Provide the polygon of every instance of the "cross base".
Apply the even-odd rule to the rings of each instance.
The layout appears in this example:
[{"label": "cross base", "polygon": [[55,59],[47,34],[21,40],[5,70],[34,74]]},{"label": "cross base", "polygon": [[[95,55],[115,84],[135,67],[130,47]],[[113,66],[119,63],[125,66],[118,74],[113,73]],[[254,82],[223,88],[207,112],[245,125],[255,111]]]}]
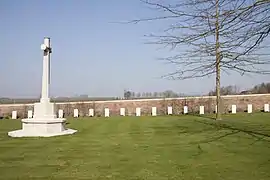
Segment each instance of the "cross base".
[{"label": "cross base", "polygon": [[36,132],[32,132],[21,130],[17,130],[9,132],[8,133],[9,136],[12,137],[16,138],[17,137],[51,137],[55,136],[68,135],[76,133],[78,131],[71,129],[66,129],[66,130],[56,133],[46,133]]},{"label": "cross base", "polygon": [[22,119],[22,129],[9,132],[8,133],[9,136],[14,137],[49,137],[63,135],[73,134],[77,132],[77,130],[70,129],[66,129],[65,127],[65,123],[66,119],[62,118],[57,118],[55,119],[45,119],[47,120],[41,119]]},{"label": "cross base", "polygon": [[22,119],[22,128],[23,129],[14,131],[8,132],[8,135],[12,137],[49,137],[62,135],[73,134],[78,131],[76,130],[70,129],[66,129],[65,126],[66,119],[64,118],[56,118],[56,116],[54,113],[54,104],[49,102],[49,98],[48,100],[43,100],[42,99],[40,103],[35,103],[34,106],[34,114],[33,118]]}]

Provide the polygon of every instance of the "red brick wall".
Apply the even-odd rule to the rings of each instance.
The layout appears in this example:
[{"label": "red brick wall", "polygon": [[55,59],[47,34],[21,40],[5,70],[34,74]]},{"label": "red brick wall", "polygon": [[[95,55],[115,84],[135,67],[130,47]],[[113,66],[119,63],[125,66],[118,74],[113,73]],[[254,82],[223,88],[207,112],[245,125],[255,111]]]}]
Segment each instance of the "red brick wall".
[{"label": "red brick wall", "polygon": [[[56,102],[55,111],[58,112],[58,109],[63,109],[66,116],[71,116],[75,108],[79,109],[79,114],[83,116],[88,114],[90,108],[95,109],[95,115],[104,115],[104,108],[109,108],[111,115],[120,115],[120,108],[126,108],[126,115],[135,115],[136,107],[141,107],[141,115],[151,115],[151,107],[157,107],[157,114],[161,115],[167,113],[167,107],[172,105],[174,114],[183,113],[183,106],[187,105],[189,109],[187,110],[190,112],[199,112],[199,106],[205,106],[205,113],[212,113],[215,109],[215,97],[209,96],[204,96],[202,97],[173,98],[161,99],[152,99],[130,100],[99,101],[83,102],[57,103]],[[231,105],[237,105],[237,112],[239,112],[247,110],[247,104],[253,104],[253,111],[258,111],[263,110],[264,104],[270,104],[270,94],[261,94],[257,95],[238,95],[222,96],[222,105],[224,113],[228,113],[231,109]],[[27,116],[27,110],[33,110],[33,104],[0,104],[0,116],[4,116],[11,115],[11,112],[14,110],[18,111],[18,116],[21,118]]]}]

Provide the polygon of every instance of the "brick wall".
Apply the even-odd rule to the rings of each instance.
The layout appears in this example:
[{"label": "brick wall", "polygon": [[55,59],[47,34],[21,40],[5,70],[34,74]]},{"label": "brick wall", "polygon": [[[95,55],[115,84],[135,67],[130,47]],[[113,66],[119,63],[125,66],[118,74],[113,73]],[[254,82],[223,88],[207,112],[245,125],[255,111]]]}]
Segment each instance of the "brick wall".
[{"label": "brick wall", "polygon": [[[186,104],[189,107],[188,111],[195,113],[199,111],[199,106],[205,106],[205,113],[212,113],[215,109],[215,97],[211,96],[204,96],[200,97],[173,98],[159,99],[151,99],[129,100],[100,101],[75,102],[63,103],[56,103],[55,108],[55,112],[58,112],[59,109],[63,109],[66,116],[73,116],[73,109],[77,108],[81,117],[88,114],[90,108],[95,109],[95,115],[104,115],[104,108],[109,108],[111,115],[120,115],[120,108],[126,108],[126,115],[135,115],[136,106],[141,108],[141,115],[151,115],[151,107],[157,107],[157,114],[160,115],[167,113],[167,107],[172,105],[174,114],[178,114],[183,112],[183,108]],[[231,105],[237,105],[237,112],[242,112],[246,110],[248,104],[253,104],[253,111],[259,111],[263,110],[264,104],[270,104],[270,94],[253,94],[251,95],[231,95],[222,97],[222,107],[224,113],[228,113],[231,109]],[[5,116],[10,115],[13,110],[17,111],[20,118],[27,117],[27,110],[33,110],[33,104],[0,104],[0,116]]]}]

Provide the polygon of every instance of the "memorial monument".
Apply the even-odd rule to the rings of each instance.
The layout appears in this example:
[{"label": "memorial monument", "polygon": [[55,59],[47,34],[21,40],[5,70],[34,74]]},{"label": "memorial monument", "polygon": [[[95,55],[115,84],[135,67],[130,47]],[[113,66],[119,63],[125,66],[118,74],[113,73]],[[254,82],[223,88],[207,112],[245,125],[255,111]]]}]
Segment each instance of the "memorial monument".
[{"label": "memorial monument", "polygon": [[57,118],[54,109],[54,103],[50,102],[49,94],[50,76],[50,54],[52,53],[52,49],[50,45],[50,38],[44,37],[44,43],[40,46],[43,51],[43,63],[42,86],[42,90],[40,102],[34,104],[34,113],[33,118],[22,119],[22,129],[9,132],[8,131],[8,135],[12,137],[46,137],[57,136],[61,135],[74,134],[78,130],[68,129],[65,128],[65,124],[66,118]]}]

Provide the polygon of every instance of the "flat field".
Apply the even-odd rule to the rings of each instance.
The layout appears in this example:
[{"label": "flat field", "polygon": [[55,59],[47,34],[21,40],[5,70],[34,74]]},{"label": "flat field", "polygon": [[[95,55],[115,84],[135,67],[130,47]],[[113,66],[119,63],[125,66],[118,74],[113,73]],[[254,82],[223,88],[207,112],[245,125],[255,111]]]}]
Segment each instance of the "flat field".
[{"label": "flat field", "polygon": [[193,179],[204,180],[265,180],[270,179],[270,113],[256,113],[249,114],[224,115],[223,121],[217,122],[212,120],[210,115],[201,117],[188,115],[176,116],[140,117],[81,118],[75,119],[68,119],[68,127],[79,130],[76,134],[49,138],[11,138],[7,136],[7,132],[21,128],[21,122],[17,120],[0,120],[0,179],[7,180],[11,179],[18,180],[41,179],[58,179],[73,180],[82,179],[101,180],[105,179],[126,180],[144,179],[153,180],[164,180],[181,179],[188,180]]}]

